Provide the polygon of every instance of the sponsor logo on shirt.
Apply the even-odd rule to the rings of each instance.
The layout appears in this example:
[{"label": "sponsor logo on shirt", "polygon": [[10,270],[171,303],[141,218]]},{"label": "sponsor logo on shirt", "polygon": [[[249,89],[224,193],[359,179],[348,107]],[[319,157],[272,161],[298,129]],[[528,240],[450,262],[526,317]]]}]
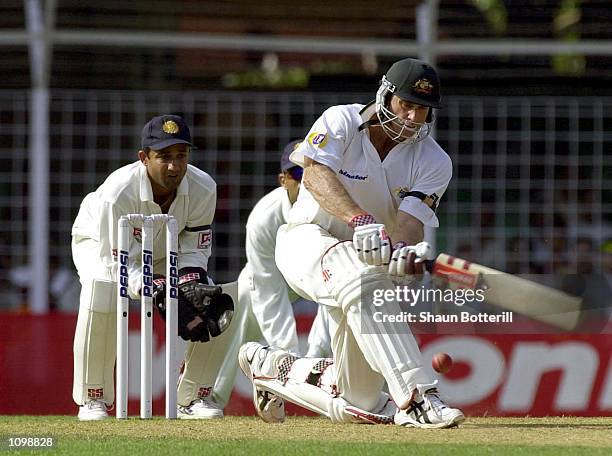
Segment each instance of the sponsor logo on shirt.
[{"label": "sponsor logo on shirt", "polygon": [[207,248],[211,245],[212,241],[212,229],[207,229],[207,230],[199,232],[198,235],[198,249],[203,249]]},{"label": "sponsor logo on shirt", "polygon": [[328,139],[327,134],[324,133],[314,132],[307,137],[308,141],[312,146],[319,147],[324,147],[327,143]]},{"label": "sponsor logo on shirt", "polygon": [[340,174],[350,179],[357,180],[365,180],[369,177],[366,175],[367,176],[363,176],[356,174],[351,174],[341,169],[340,168],[339,174]]}]

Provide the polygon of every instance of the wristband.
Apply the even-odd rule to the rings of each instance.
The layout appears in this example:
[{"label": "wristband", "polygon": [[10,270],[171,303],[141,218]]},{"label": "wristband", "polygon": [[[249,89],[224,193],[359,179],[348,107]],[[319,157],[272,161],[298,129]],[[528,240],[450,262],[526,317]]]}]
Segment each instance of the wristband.
[{"label": "wristband", "polygon": [[370,214],[366,213],[362,213],[354,216],[350,219],[349,223],[348,223],[350,227],[354,229],[355,227],[376,223],[376,219]]}]

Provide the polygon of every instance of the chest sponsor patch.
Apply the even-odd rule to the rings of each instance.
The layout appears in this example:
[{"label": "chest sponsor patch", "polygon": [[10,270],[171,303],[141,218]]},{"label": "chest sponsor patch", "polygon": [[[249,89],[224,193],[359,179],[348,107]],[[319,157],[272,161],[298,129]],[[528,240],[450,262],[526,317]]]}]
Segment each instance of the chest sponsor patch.
[{"label": "chest sponsor patch", "polygon": [[209,248],[212,243],[212,229],[208,229],[198,233],[198,248],[201,249]]},{"label": "chest sponsor patch", "polygon": [[340,169],[338,173],[350,179],[355,180],[359,180],[363,181],[367,179],[368,177],[367,175],[363,176],[358,174],[348,172],[342,169]]}]

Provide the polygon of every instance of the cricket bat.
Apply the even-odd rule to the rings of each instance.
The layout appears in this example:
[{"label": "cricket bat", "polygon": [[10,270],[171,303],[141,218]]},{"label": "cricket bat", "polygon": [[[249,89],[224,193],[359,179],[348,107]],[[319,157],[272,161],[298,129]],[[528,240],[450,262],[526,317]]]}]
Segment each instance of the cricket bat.
[{"label": "cricket bat", "polygon": [[511,274],[506,273],[442,253],[433,260],[426,261],[426,268],[432,275],[433,281],[443,281],[453,288],[481,289],[487,303],[505,310],[516,312],[547,324],[566,330],[573,330],[580,321],[582,302],[581,298],[563,292]]}]

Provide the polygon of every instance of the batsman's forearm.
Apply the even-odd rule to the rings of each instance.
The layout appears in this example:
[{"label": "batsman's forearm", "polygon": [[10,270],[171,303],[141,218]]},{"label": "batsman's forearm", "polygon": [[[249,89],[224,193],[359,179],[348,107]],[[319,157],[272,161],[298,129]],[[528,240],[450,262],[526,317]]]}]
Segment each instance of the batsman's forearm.
[{"label": "batsman's forearm", "polygon": [[407,245],[415,245],[423,240],[424,236],[424,232],[423,223],[415,217],[407,213],[400,210],[397,215],[397,221],[395,229],[390,234],[391,240],[395,243],[401,241],[406,242]]},{"label": "batsman's forearm", "polygon": [[365,212],[352,199],[342,184],[331,169],[324,165],[312,162],[314,163],[304,169],[303,186],[312,194],[315,199],[324,210],[348,223],[354,216]]}]

